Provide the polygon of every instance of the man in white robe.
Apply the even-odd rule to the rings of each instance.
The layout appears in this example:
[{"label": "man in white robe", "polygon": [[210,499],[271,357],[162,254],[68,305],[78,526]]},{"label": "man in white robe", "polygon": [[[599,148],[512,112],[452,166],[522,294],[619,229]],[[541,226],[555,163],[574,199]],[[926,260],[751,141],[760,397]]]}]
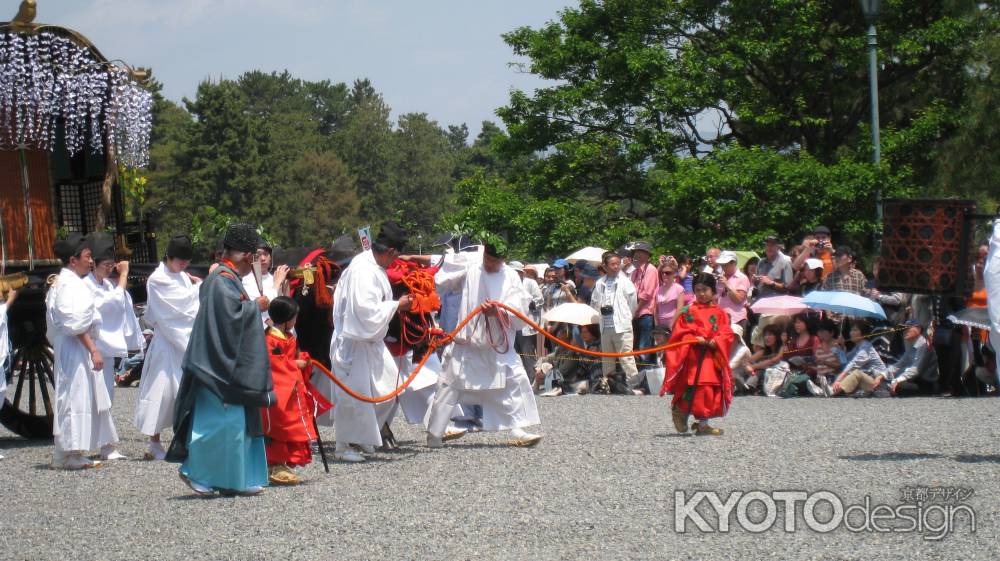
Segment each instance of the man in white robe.
[{"label": "man in white robe", "polygon": [[55,401],[53,425],[54,447],[52,467],[56,469],[81,469],[99,466],[100,462],[93,461],[84,456],[90,452],[118,442],[118,436],[113,423],[110,400],[102,375],[105,360],[96,346],[97,331],[95,321],[97,316],[92,292],[83,279],[92,267],[91,250],[87,241],[78,233],[71,233],[68,237],[55,243],[55,252],[65,265],[46,297],[47,337],[53,348],[55,388]]},{"label": "man in white robe", "polygon": [[[462,329],[444,352],[443,368],[434,402],[429,413],[427,445],[432,448],[439,447],[456,403],[481,405],[483,410],[482,431],[511,430],[511,444],[525,446],[537,444],[543,437],[524,431],[525,427],[537,425],[540,421],[530,382],[523,365],[514,348],[515,335],[524,323],[501,308],[491,306]],[[505,249],[497,242],[485,244],[482,262],[451,267],[447,259],[435,278],[435,283],[443,290],[461,288],[462,300],[458,316],[460,321],[487,302],[501,302],[525,314],[530,300],[516,272],[504,263]]]},{"label": "man in white robe", "polygon": [[166,453],[160,441],[160,432],[173,426],[175,403],[182,374],[181,364],[199,307],[199,279],[184,272],[193,256],[192,244],[185,235],[171,237],[164,260],[147,279],[147,306],[143,321],[154,330],[144,361],[133,423],[143,434],[150,437],[149,449],[144,457],[149,460],[163,460]]},{"label": "man in white robe", "polygon": [[991,323],[990,340],[992,346],[997,355],[997,372],[1000,373],[1000,212],[994,222],[992,236],[990,242],[984,270],[984,281],[987,294],[987,301],[988,311]]},{"label": "man in white robe", "polygon": [[[330,355],[333,373],[356,393],[368,397],[377,397],[394,391],[400,381],[397,364],[385,344],[384,340],[391,320],[396,313],[410,309],[410,298],[404,295],[398,302],[392,299],[392,290],[385,271],[406,244],[406,234],[394,222],[385,223],[371,249],[356,256],[340,277],[334,297],[333,318],[334,330],[331,342]],[[333,393],[334,408],[333,417],[336,437],[335,458],[342,461],[360,462],[365,460],[364,456],[351,448],[352,443],[368,454],[383,444],[380,429],[395,411],[395,400],[374,404],[357,400],[336,386]]]},{"label": "man in white robe", "polygon": [[[0,295],[4,297],[0,302],[0,408],[2,408],[4,403],[6,390],[6,373],[13,366],[11,362],[13,359],[11,352],[9,341],[7,314],[17,296],[17,290],[11,290],[5,295]],[[4,456],[0,453],[0,460]]]},{"label": "man in white robe", "polygon": [[[94,270],[83,279],[93,293],[98,319],[95,323],[98,328],[98,338],[94,341],[104,360],[103,376],[109,397],[113,404],[115,383],[115,359],[127,358],[129,350],[137,350],[142,348],[144,342],[140,326],[134,312],[132,300],[126,289],[129,266],[128,261],[114,262],[114,240],[108,233],[92,233],[89,237],[93,254]],[[113,444],[108,444],[101,451],[102,460],[124,459],[126,457],[116,450]],[[107,277],[116,269],[119,275],[117,282],[113,282]]]},{"label": "man in white robe", "polygon": [[[273,301],[277,296],[282,295],[280,289],[286,278],[290,267],[282,265],[277,268],[274,274],[271,273],[272,262],[272,247],[263,243],[256,253],[261,269],[261,284],[258,288],[256,277],[253,272],[242,277],[241,281],[250,299],[255,300],[261,296],[267,297],[269,301]],[[270,327],[269,314],[265,311],[260,314],[264,325]]]}]

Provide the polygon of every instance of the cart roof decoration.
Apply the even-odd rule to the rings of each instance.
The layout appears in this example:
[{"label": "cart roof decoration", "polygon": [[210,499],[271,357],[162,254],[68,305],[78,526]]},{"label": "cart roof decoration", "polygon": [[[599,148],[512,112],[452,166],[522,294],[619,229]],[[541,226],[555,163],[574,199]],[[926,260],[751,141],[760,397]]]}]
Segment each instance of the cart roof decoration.
[{"label": "cart roof decoration", "polygon": [[70,156],[88,147],[93,153],[103,153],[106,148],[111,149],[117,163],[133,168],[148,164],[153,98],[140,84],[150,75],[148,69],[133,69],[119,61],[110,61],[87,39],[75,31],[59,26],[34,23],[35,0],[24,0],[14,21],[0,23],[0,149],[28,148],[55,150],[60,121],[65,146]]}]

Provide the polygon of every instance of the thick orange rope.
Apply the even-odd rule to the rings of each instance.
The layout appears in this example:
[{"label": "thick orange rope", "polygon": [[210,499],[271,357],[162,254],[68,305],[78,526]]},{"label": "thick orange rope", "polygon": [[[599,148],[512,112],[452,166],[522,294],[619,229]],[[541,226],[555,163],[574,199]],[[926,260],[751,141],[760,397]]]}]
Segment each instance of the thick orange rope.
[{"label": "thick orange rope", "polygon": [[359,394],[347,386],[334,374],[322,364],[312,359],[312,364],[352,398],[369,403],[381,403],[395,398],[411,384],[434,351],[438,348],[451,342],[454,338],[471,320],[491,307],[503,309],[520,319],[536,330],[554,343],[573,351],[585,355],[609,358],[618,358],[660,352],[676,347],[691,344],[696,341],[686,341],[667,344],[653,348],[636,350],[624,353],[610,353],[591,350],[579,347],[562,340],[550,333],[527,317],[518,310],[499,302],[488,301],[476,309],[460,322],[451,333],[438,333],[436,338],[430,341],[427,352],[404,382],[391,392],[383,396],[371,397]]}]

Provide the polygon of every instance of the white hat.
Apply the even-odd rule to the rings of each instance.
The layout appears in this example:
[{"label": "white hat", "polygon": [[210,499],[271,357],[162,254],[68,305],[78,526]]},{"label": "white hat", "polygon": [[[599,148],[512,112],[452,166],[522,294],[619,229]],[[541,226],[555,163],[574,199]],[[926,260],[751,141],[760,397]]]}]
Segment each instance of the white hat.
[{"label": "white hat", "polygon": [[737,261],[737,257],[735,253],[731,251],[723,251],[720,255],[716,260],[717,264],[721,265]]},{"label": "white hat", "polygon": [[742,338],[744,335],[744,331],[741,325],[737,323],[731,324],[731,328],[733,332],[737,337]]},{"label": "white hat", "polygon": [[822,260],[814,258],[810,258],[805,261],[805,265],[807,269],[811,269],[824,268],[824,264]]},{"label": "white hat", "polygon": [[517,271],[524,271],[524,266],[521,262],[517,261],[510,261],[507,265]]}]

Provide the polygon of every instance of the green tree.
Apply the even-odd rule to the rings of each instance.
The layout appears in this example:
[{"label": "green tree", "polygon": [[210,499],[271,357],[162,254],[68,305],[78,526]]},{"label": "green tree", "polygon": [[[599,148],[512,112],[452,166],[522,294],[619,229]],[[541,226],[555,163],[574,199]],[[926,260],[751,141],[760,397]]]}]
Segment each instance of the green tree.
[{"label": "green tree", "polygon": [[279,210],[265,223],[270,230],[283,232],[285,246],[295,246],[318,244],[330,244],[338,235],[351,232],[360,225],[359,209],[360,203],[354,178],[349,172],[346,166],[334,152],[329,150],[321,153],[305,153],[291,166],[286,181],[277,186],[275,199]]},{"label": "green tree", "polygon": [[[470,177],[480,195],[504,200],[510,190],[524,207],[549,208],[553,203],[594,205],[598,210],[590,239],[606,238],[608,245],[643,236],[692,251],[716,239],[738,247],[757,242],[766,229],[796,235],[819,217],[850,236],[874,231],[874,190],[896,195],[932,184],[936,149],[954,132],[970,78],[966,65],[975,42],[984,35],[983,7],[972,1],[900,0],[886,2],[879,24],[880,94],[884,132],[884,164],[881,170],[870,164],[865,24],[856,1],[827,1],[581,0],[579,6],[562,10],[557,19],[537,29],[522,27],[503,36],[516,55],[527,58],[524,69],[553,82],[531,93],[513,91],[509,104],[498,111],[509,132],[493,142],[497,155],[508,163],[519,157],[541,155],[526,168],[502,173],[506,192],[488,177]],[[804,204],[825,197],[837,205]],[[457,216],[486,220],[461,210]]]},{"label": "green tree", "polygon": [[393,173],[395,158],[392,127],[389,117],[390,109],[368,80],[357,80],[349,95],[349,108],[341,126],[334,133],[334,147],[356,178],[358,193],[362,201],[361,216],[372,224],[379,224],[393,214],[397,202],[394,198],[395,180]]},{"label": "green tree", "polygon": [[432,230],[447,207],[454,179],[452,175],[456,167],[456,160],[453,154],[454,146],[450,141],[449,135],[423,113],[412,113],[399,116],[398,130],[393,133],[395,160],[396,167],[393,175],[397,178],[394,187],[394,199],[391,203],[395,213],[394,217],[402,223],[409,223],[419,234],[431,234]]}]

